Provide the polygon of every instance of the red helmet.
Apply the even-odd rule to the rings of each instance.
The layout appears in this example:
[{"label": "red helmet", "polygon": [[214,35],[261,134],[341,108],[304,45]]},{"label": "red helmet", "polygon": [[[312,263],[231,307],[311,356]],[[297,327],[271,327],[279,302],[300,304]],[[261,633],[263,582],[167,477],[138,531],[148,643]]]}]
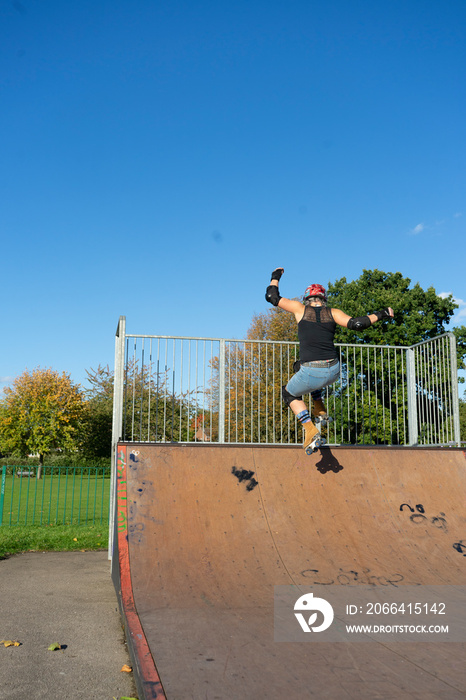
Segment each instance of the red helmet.
[{"label": "red helmet", "polygon": [[304,301],[311,297],[317,296],[327,300],[325,288],[319,284],[312,284],[306,288],[303,298]]}]

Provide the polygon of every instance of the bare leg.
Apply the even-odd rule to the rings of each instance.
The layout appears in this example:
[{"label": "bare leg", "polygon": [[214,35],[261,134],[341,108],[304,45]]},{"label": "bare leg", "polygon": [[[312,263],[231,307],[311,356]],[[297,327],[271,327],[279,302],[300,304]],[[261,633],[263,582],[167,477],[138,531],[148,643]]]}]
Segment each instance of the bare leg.
[{"label": "bare leg", "polygon": [[301,412],[304,411],[308,410],[306,405],[304,401],[299,399],[297,399],[290,402],[289,406],[294,414],[297,415]]}]

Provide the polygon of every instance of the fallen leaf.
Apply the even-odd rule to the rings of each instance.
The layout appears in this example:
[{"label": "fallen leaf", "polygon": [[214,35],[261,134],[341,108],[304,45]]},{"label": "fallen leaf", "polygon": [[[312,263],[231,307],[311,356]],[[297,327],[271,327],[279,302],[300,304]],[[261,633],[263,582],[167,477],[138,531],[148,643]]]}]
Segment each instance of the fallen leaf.
[{"label": "fallen leaf", "polygon": [[17,641],[11,640],[2,640],[1,639],[0,644],[3,644],[6,648],[9,647],[14,646],[16,647],[20,646],[21,643]]},{"label": "fallen leaf", "polygon": [[48,650],[53,651],[59,650],[61,649],[61,645],[57,643],[52,643],[48,648]]},{"label": "fallen leaf", "polygon": [[132,667],[128,666],[130,665],[124,664],[121,670],[121,672],[130,673],[132,672]]}]

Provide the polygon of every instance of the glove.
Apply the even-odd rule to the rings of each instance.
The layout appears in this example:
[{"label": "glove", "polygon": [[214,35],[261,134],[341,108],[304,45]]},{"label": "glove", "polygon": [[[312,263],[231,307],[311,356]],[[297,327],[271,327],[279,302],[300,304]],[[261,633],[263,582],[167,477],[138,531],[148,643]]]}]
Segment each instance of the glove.
[{"label": "glove", "polygon": [[386,318],[391,318],[388,307],[387,307],[380,311],[374,312],[373,312],[377,317],[378,321],[379,320]]},{"label": "glove", "polygon": [[284,271],[284,269],[282,268],[278,268],[274,270],[271,275],[271,280],[275,280],[279,281]]}]

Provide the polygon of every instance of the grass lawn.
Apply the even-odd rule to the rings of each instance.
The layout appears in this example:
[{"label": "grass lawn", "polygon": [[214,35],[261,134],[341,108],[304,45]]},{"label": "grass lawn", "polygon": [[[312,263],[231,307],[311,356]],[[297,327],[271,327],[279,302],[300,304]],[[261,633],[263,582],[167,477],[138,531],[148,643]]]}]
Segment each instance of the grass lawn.
[{"label": "grass lawn", "polygon": [[3,506],[0,501],[0,525],[49,525],[53,524],[88,525],[101,526],[108,523],[110,484],[110,479],[99,474],[81,470],[59,468],[51,474],[46,474],[39,480],[27,477],[19,478],[10,474],[6,476],[4,483]]},{"label": "grass lawn", "polygon": [[94,525],[90,526],[82,525],[77,526],[71,525],[54,525],[0,526],[0,559],[18,553],[30,551],[61,551],[102,550],[108,548],[108,526],[106,522],[104,525]]},{"label": "grass lawn", "polygon": [[106,549],[108,545],[108,527],[110,484],[110,478],[103,476],[103,470],[96,470],[60,467],[51,469],[38,480],[32,476],[19,478],[10,472],[4,475],[0,497],[0,558],[25,551],[59,551],[94,550]]}]

